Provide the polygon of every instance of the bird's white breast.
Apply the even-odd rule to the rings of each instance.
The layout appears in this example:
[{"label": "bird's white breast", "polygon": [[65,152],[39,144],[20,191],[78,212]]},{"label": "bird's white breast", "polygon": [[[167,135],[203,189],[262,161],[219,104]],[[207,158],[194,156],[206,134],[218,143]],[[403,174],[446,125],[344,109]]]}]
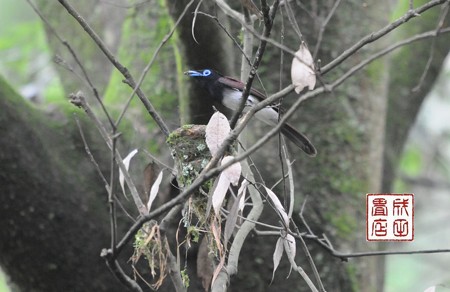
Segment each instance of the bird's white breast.
[{"label": "bird's white breast", "polygon": [[[224,89],[223,96],[222,104],[226,107],[232,110],[236,110],[239,106],[242,94],[242,92],[238,90],[228,89]],[[256,118],[270,125],[275,125],[278,120],[278,114],[273,108],[269,107],[265,107],[254,114]],[[252,95],[249,95],[246,103],[246,107],[244,108],[244,112],[248,112],[249,108],[258,103],[258,99]]]}]

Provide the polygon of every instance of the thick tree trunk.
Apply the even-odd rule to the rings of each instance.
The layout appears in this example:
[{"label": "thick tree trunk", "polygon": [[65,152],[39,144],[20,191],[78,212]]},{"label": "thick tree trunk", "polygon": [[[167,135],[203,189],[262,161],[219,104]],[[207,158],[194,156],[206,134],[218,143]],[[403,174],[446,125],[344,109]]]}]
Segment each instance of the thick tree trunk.
[{"label": "thick tree trunk", "polygon": [[[72,115],[61,112],[45,113],[32,107],[13,91],[6,82],[0,79],[0,214],[0,265],[13,283],[22,291],[123,291],[123,287],[114,278],[100,257],[100,250],[109,246],[109,227],[107,207],[107,192],[87,156],[77,127]],[[99,161],[101,165],[108,165],[106,160],[109,152],[101,141],[95,137],[92,127],[83,123],[85,134],[90,144],[92,153]]]}]

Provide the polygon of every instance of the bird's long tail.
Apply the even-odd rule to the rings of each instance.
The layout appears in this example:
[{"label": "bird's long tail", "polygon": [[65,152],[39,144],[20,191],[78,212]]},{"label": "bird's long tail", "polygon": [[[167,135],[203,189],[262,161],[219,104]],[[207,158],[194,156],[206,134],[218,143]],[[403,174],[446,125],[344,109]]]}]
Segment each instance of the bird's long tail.
[{"label": "bird's long tail", "polygon": [[306,136],[302,134],[296,130],[291,126],[288,124],[284,124],[282,128],[281,129],[281,133],[286,136],[286,137],[303,151],[310,156],[314,157],[317,153],[316,149]]}]

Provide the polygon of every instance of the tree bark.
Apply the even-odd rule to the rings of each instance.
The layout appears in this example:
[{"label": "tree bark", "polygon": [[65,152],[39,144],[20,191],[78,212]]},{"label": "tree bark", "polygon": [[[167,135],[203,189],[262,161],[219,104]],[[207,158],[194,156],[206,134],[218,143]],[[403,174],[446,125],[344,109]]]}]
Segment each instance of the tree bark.
[{"label": "tree bark", "polygon": [[[109,245],[109,221],[106,202],[107,192],[87,156],[76,125],[70,110],[66,113],[57,111],[46,113],[34,108],[14,92],[4,80],[0,79],[0,177],[1,192],[0,201],[0,263],[12,282],[22,291],[123,291],[123,287],[114,278],[100,257],[100,251]],[[83,122],[83,130],[90,144],[92,152],[102,166],[106,166],[109,152],[93,131],[92,126]]]}]

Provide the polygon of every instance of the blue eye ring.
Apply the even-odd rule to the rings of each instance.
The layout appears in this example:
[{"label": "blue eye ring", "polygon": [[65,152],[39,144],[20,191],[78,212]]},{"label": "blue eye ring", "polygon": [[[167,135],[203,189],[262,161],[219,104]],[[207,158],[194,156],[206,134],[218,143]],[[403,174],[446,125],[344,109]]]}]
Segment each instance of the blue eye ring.
[{"label": "blue eye ring", "polygon": [[209,70],[204,70],[203,72],[203,76],[206,76],[204,77],[211,75],[211,71]]}]

